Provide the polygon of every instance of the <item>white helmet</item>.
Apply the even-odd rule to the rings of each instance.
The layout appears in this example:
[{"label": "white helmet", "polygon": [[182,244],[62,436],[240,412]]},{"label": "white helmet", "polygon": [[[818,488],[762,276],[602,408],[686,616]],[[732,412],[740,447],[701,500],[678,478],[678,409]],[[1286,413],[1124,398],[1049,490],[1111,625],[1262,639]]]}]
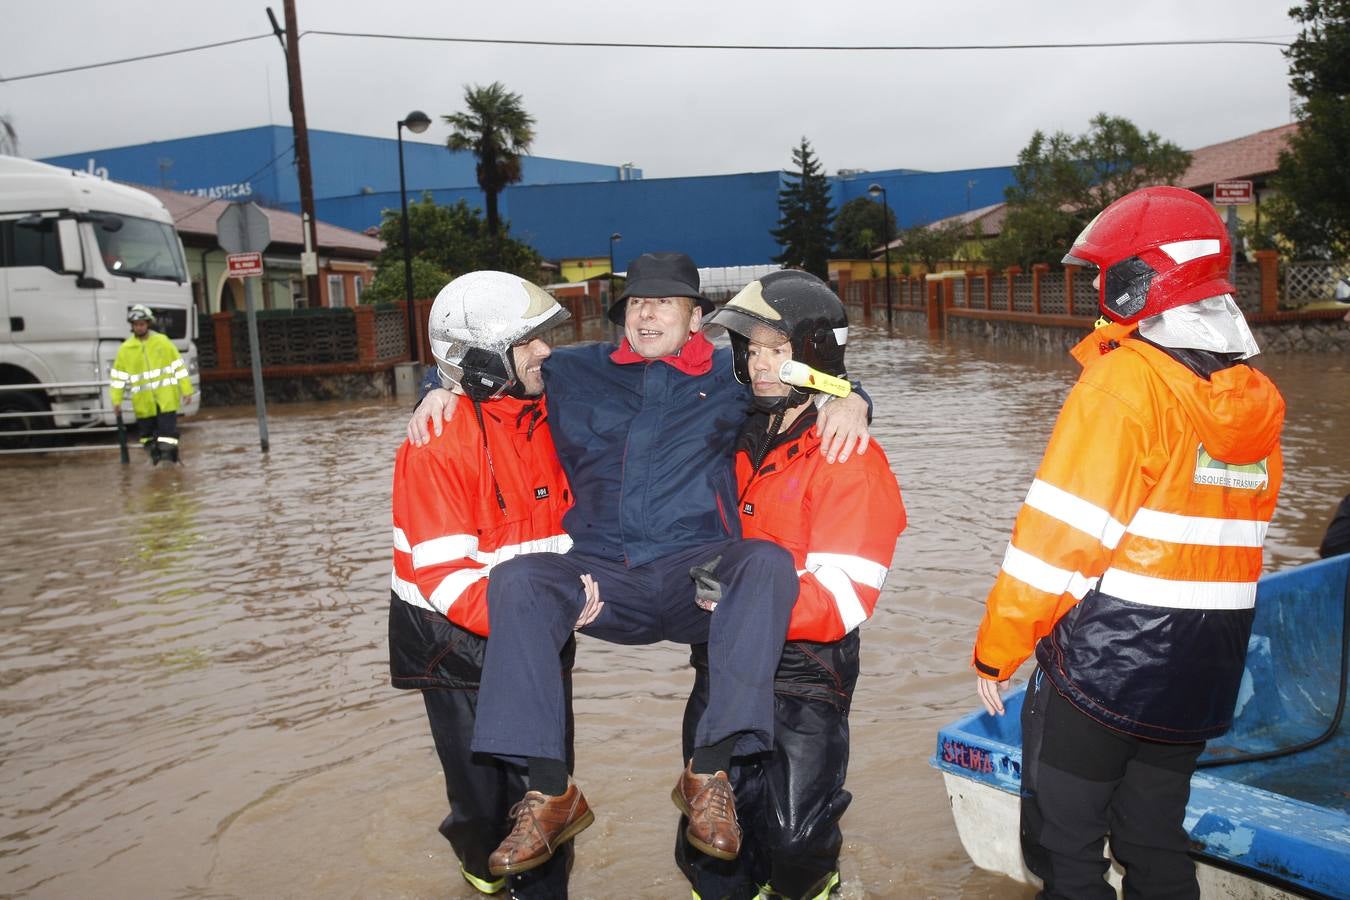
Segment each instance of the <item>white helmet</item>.
[{"label": "white helmet", "polygon": [[154,314],[148,306],[141,304],[135,304],[128,309],[127,320],[129,323],[142,320],[153,322],[155,318]]},{"label": "white helmet", "polygon": [[473,400],[490,400],[515,391],[519,385],[511,347],[530,340],[569,318],[570,314],[544,289],[513,274],[495,271],[475,271],[456,278],[439,292],[430,312],[428,330],[431,347],[443,384],[457,384]]}]

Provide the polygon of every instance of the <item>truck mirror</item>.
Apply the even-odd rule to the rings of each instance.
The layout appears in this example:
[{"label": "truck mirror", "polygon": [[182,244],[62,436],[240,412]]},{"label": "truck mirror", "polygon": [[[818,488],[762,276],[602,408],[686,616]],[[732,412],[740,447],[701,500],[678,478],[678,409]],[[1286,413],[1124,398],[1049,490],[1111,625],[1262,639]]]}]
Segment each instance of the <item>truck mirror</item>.
[{"label": "truck mirror", "polygon": [[72,219],[64,218],[56,221],[56,226],[60,249],[62,274],[84,275],[84,257],[78,231],[78,223]]},{"label": "truck mirror", "polygon": [[122,218],[112,214],[102,214],[100,218],[99,225],[102,229],[111,233],[119,231],[123,226],[124,223]]}]

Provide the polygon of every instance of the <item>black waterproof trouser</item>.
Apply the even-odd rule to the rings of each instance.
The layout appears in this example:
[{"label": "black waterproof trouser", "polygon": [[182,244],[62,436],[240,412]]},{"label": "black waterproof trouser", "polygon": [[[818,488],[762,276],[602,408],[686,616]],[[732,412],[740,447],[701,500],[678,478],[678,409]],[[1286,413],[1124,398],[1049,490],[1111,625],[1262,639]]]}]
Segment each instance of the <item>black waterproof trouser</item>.
[{"label": "black waterproof trouser", "polygon": [[[800,900],[826,896],[838,879],[838,859],[843,841],[839,823],[852,798],[844,788],[849,754],[848,714],[859,671],[859,636],[856,630],[839,641],[827,643],[796,641],[786,643],[775,675],[774,692],[775,720],[773,751],[736,759],[730,774],[744,840],[737,860],[720,861],[695,850],[683,836],[687,821],[682,816],[676,834],[676,861],[701,900],[754,898],[763,886],[778,896]],[[690,660],[697,673],[684,718],[684,752],[687,759],[692,753],[694,727],[706,703],[708,683],[706,646],[694,645]]]},{"label": "black waterproof trouser", "polygon": [[[487,859],[511,830],[510,806],[527,792],[525,769],[470,750],[478,703],[478,685],[487,640],[448,621],[443,615],[411,606],[391,595],[390,618],[391,675],[395,687],[421,689],[433,740],[444,773],[449,812],[439,825],[439,832],[450,842],[468,882],[487,894],[510,888],[506,896],[536,900],[555,900],[568,897],[568,877],[574,853],[571,841],[560,848],[550,861],[531,871],[506,878],[491,875]],[[560,657],[566,712],[565,744],[568,772],[573,767],[572,672],[576,641],[567,641]]]},{"label": "black waterproof trouser", "polygon": [[179,459],[179,436],[176,411],[165,412],[161,411],[157,415],[136,419],[139,441],[155,464],[163,458],[176,463]]},{"label": "black waterproof trouser", "polygon": [[1053,900],[1114,900],[1115,893],[1105,880],[1109,862],[1104,855],[1104,840],[1109,833],[1112,854],[1124,869],[1125,900],[1199,900],[1195,865],[1187,854],[1188,839],[1183,824],[1191,778],[1204,743],[1171,744],[1137,738],[1101,725],[1069,703],[1038,668],[1032,678],[1022,710],[1023,748],[1021,818],[1021,842],[1026,865],[1045,885],[1038,897]]}]

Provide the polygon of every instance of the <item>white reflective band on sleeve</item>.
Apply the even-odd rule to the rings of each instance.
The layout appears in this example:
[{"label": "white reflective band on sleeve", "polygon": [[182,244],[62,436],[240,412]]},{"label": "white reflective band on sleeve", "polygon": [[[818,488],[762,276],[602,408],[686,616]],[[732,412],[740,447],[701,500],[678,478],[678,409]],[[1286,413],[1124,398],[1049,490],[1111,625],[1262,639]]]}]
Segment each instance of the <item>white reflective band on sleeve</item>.
[{"label": "white reflective band on sleeve", "polygon": [[1058,568],[1030,554],[1018,549],[1009,542],[1002,565],[1002,570],[1010,576],[1044,592],[1057,595],[1068,593],[1080,600],[1096,583],[1096,579],[1090,579],[1080,573]]},{"label": "white reflective band on sleeve", "polygon": [[1102,592],[1132,603],[1159,607],[1200,610],[1237,610],[1254,608],[1257,586],[1255,582],[1203,582],[1175,581],[1131,573],[1112,568],[1104,573],[1101,584]]},{"label": "white reflective band on sleeve", "polygon": [[859,556],[853,555],[817,552],[808,552],[804,564],[807,571],[814,571],[823,566],[830,566],[842,570],[852,581],[881,590],[887,574],[887,568],[875,562]]},{"label": "white reflective band on sleeve", "polygon": [[854,582],[840,569],[833,566],[819,566],[798,571],[798,576],[811,573],[832,596],[839,613],[846,634],[854,629],[868,618],[866,610],[854,589]]},{"label": "white reflective band on sleeve", "polygon": [[393,529],[393,544],[395,549],[407,553],[411,553],[411,547],[403,530],[395,526]]},{"label": "white reflective band on sleeve", "polygon": [[445,577],[435,589],[429,599],[431,604],[437,611],[448,615],[448,610],[472,584],[488,577],[488,568],[479,569],[464,569],[455,571]]},{"label": "white reflective band on sleeve", "polygon": [[1032,484],[1026,499],[1026,504],[1097,539],[1108,549],[1115,549],[1126,527],[1112,517],[1108,511],[1037,478]]},{"label": "white reflective band on sleeve", "polygon": [[402,600],[414,606],[432,611],[435,611],[433,606],[424,598],[415,584],[402,580],[395,574],[391,574],[391,587],[394,593]]},{"label": "white reflective band on sleeve", "polygon": [[479,543],[476,536],[464,534],[455,534],[436,538],[422,542],[411,549],[414,568],[421,568],[467,558],[476,558]]},{"label": "white reflective band on sleeve", "polygon": [[1140,508],[1126,530],[1133,535],[1176,543],[1224,547],[1246,547],[1259,548],[1263,545],[1269,523],[1260,521],[1186,516]]}]

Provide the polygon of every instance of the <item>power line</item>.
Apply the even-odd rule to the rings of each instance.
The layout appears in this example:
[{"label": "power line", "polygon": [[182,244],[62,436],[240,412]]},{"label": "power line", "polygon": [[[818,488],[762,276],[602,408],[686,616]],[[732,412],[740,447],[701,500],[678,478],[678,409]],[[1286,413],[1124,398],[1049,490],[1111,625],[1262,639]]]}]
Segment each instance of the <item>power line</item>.
[{"label": "power line", "polygon": [[172,50],[107,61],[38,72],[15,76],[0,77],[0,83],[5,83],[93,69],[133,62],[166,57],[248,42],[273,36],[269,33],[239,38]]},{"label": "power line", "polygon": [[537,40],[500,38],[452,37],[316,30],[306,30],[301,36],[312,34],[327,36],[369,38],[392,40],[532,46],[635,49],[785,51],[851,51],[884,52],[1003,50],[1106,48],[1220,45],[1258,45],[1285,48],[1290,42],[1256,38],[1200,39],[1163,41],[1026,43],[1022,44],[914,45],[791,45],[769,44],[706,44],[684,43]]},{"label": "power line", "polygon": [[[1259,38],[1228,38],[1103,42],[1053,42],[1045,43],[910,45],[806,45],[784,44],[718,44],[598,41],[531,40],[521,39],[414,35],[320,30],[302,31],[300,36],[315,35],[335,37],[470,44],[559,47],[565,48],[807,52],[913,52],[994,51],[1244,45],[1287,48],[1290,42]],[[161,52],[0,78],[0,84],[89,70],[128,63],[172,56],[248,42],[274,36],[270,32],[262,34]]]}]

